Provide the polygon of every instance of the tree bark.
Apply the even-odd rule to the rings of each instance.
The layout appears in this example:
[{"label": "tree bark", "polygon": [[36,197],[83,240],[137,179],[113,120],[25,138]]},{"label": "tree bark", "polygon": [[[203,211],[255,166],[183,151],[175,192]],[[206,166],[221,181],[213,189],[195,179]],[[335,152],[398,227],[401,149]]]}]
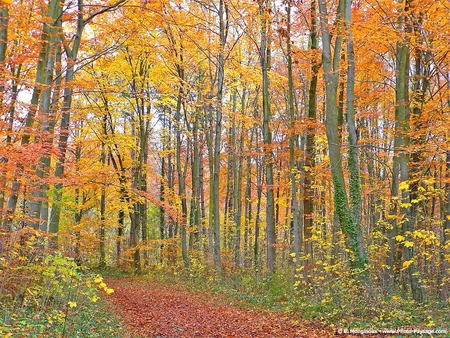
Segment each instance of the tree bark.
[{"label": "tree bark", "polygon": [[259,49],[259,54],[262,76],[262,89],[263,111],[263,131],[264,153],[264,158],[266,173],[266,222],[267,268],[270,274],[275,271],[276,250],[275,246],[276,242],[275,208],[274,187],[273,159],[272,142],[272,134],[270,126],[271,112],[269,94],[269,79],[270,57],[270,46],[269,35],[270,23],[267,18],[271,9],[271,4],[270,0],[259,0],[259,14],[261,22],[260,35],[261,37]]},{"label": "tree bark", "polygon": [[[340,226],[346,238],[346,245],[351,254],[350,261],[352,268],[359,270],[365,269],[367,262],[367,256],[359,249],[363,247],[363,243],[360,243],[361,239],[358,235],[358,225],[350,208],[346,189],[345,180],[342,163],[342,157],[339,130],[339,108],[337,104],[337,93],[339,81],[339,66],[342,41],[342,31],[337,35],[334,47],[334,54],[332,57],[331,46],[331,38],[328,26],[327,11],[325,0],[319,0],[319,9],[321,16],[320,21],[323,47],[322,56],[326,94],[326,120],[325,125],[329,150],[331,171],[334,188],[334,202],[339,221]],[[340,0],[338,11],[338,25],[342,25],[341,21],[343,16],[345,5],[345,0]],[[343,29],[338,27],[338,31]]]}]

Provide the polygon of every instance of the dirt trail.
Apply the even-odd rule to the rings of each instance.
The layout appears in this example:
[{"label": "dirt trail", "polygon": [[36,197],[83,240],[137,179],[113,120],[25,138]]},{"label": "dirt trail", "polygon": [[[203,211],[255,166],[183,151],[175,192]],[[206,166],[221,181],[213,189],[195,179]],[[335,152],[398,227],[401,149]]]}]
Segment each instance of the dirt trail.
[{"label": "dirt trail", "polygon": [[127,327],[132,331],[142,337],[259,337],[319,337],[323,338],[336,336],[332,331],[309,324],[296,321],[288,315],[276,312],[255,311],[247,310],[227,304],[227,298],[209,293],[195,292],[187,290],[177,286],[170,286],[154,282],[146,282],[138,279],[128,278],[107,278],[106,283],[116,291],[108,298],[115,310],[124,320]]}]

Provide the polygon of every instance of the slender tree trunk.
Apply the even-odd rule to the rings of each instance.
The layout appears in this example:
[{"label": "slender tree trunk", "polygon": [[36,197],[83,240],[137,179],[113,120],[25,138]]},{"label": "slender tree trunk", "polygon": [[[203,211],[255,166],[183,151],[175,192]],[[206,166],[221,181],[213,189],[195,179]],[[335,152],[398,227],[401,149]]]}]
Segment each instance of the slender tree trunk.
[{"label": "slender tree trunk", "polygon": [[[106,219],[106,183],[104,179],[101,185],[100,208],[100,213],[99,236],[99,268],[102,269],[106,267],[106,245],[105,241],[106,233],[105,225]],[[106,146],[104,140],[106,137],[107,128],[106,127],[106,115],[105,115],[102,122],[102,127],[103,135],[101,149],[101,161],[102,169],[104,170],[106,163]]]},{"label": "slender tree trunk", "polygon": [[[165,229],[166,225],[165,218],[165,209],[164,204],[166,199],[165,196],[165,189],[166,191],[165,184],[166,184],[165,179],[165,169],[166,171],[165,157],[161,155],[161,163],[160,180],[159,201],[160,199],[159,214],[159,231],[161,243],[160,246],[161,256],[160,260],[163,261],[163,252],[164,246],[163,242],[165,238]],[[163,120],[163,128],[166,126]],[[163,145],[163,149],[166,147]]]},{"label": "slender tree trunk", "polygon": [[0,87],[0,102],[4,103],[3,102],[5,91],[5,65],[6,55],[8,44],[8,33],[9,15],[8,6],[3,4],[0,8],[0,82],[1,80]]},{"label": "slender tree trunk", "polygon": [[[247,265],[247,261],[249,256],[249,251],[251,246],[250,239],[250,223],[252,219],[252,205],[253,207],[252,198],[252,173],[251,156],[246,156],[246,180],[244,196],[244,244],[243,242],[244,248],[244,265]],[[250,148],[253,143],[253,128],[250,135],[249,148],[248,152],[252,148]]]},{"label": "slender tree trunk", "polygon": [[[199,230],[199,234],[200,248],[202,252],[205,252],[205,247],[203,239],[203,235],[205,231],[206,215],[205,201],[204,176],[203,152],[203,143],[200,143],[199,154],[199,184],[198,188],[199,192],[200,214],[201,219],[200,222],[201,229]],[[208,235],[208,240],[210,237]]]},{"label": "slender tree trunk", "polygon": [[259,258],[259,243],[260,221],[261,200],[262,194],[262,166],[258,164],[257,169],[256,178],[257,192],[257,202],[255,220],[254,238],[253,255],[253,265],[255,270],[257,271],[260,269]]},{"label": "slender tree trunk", "polygon": [[[8,27],[9,17],[8,8],[9,7],[5,6],[0,9],[0,82],[0,105],[5,106],[4,100],[5,88],[5,64],[6,54],[8,43]],[[3,222],[3,215],[5,199],[6,177],[6,171],[2,171],[0,174],[0,215],[0,224],[4,223]],[[1,158],[0,162],[8,162],[8,158]],[[13,99],[11,104],[14,105],[15,103],[15,99]],[[16,81],[13,80],[13,88]],[[14,96],[14,89],[11,94]],[[16,88],[17,91],[17,85]]]},{"label": "slender tree trunk", "polygon": [[306,264],[311,264],[313,252],[311,239],[313,223],[314,201],[314,189],[312,188],[315,162],[314,160],[315,154],[314,146],[315,132],[314,124],[316,119],[317,99],[317,91],[318,73],[320,65],[315,54],[319,47],[319,36],[317,30],[317,4],[316,0],[311,0],[311,24],[310,28],[311,50],[314,54],[313,55],[311,70],[311,80],[309,85],[308,102],[308,121],[309,125],[306,134],[305,166],[304,189],[304,254],[306,258]]},{"label": "slender tree trunk", "polygon": [[287,46],[286,51],[288,75],[288,100],[289,122],[290,131],[289,144],[289,168],[291,188],[292,223],[293,233],[293,242],[294,266],[297,267],[300,260],[300,246],[301,238],[299,224],[299,206],[297,192],[297,180],[298,168],[295,153],[298,142],[295,130],[296,115],[294,101],[294,87],[292,65],[291,31],[291,9],[292,3],[288,0],[287,7]]},{"label": "slender tree trunk", "polygon": [[355,98],[354,90],[355,84],[355,68],[354,47],[353,42],[351,10],[352,0],[345,0],[345,17],[347,36],[347,96],[346,100],[347,106],[347,122],[349,135],[348,138],[349,143],[348,158],[348,163],[350,175],[349,189],[350,203],[350,209],[353,215],[353,220],[355,224],[357,247],[358,245],[358,256],[367,262],[367,257],[364,242],[362,227],[362,208],[361,185],[359,162],[359,153],[357,141],[357,137],[354,102]]},{"label": "slender tree trunk", "polygon": [[[238,163],[235,168],[234,183],[235,188],[234,213],[234,221],[236,228],[235,253],[234,261],[237,267],[241,267],[241,234],[242,212],[242,166],[243,158],[241,152],[244,146],[244,135],[243,131],[244,127],[241,123],[239,142],[238,148],[234,150],[234,155],[238,158],[234,161]],[[242,97],[241,108],[241,113],[244,114],[245,100],[245,91]]]},{"label": "slender tree trunk", "polygon": [[[77,205],[78,209],[76,213],[75,214],[74,220],[75,226],[75,247],[74,251],[75,257],[74,259],[77,264],[81,264],[82,260],[81,253],[81,237],[80,226],[83,215],[83,206],[86,202],[86,198],[84,193],[80,193],[80,189],[78,187],[75,191],[75,204]],[[82,195],[81,200],[80,199],[80,195]]]},{"label": "slender tree trunk", "polygon": [[177,104],[175,115],[175,121],[177,122],[176,141],[176,162],[178,177],[178,189],[179,195],[181,199],[181,218],[179,223],[181,232],[181,238],[182,256],[185,267],[189,267],[189,260],[187,248],[187,214],[188,216],[187,204],[186,189],[184,171],[182,167],[181,158],[181,116],[182,100],[183,90],[184,89],[180,88]]},{"label": "slender tree trunk", "polygon": [[120,198],[120,206],[118,214],[117,234],[116,243],[116,266],[120,266],[122,257],[122,247],[124,232],[125,213],[125,209],[124,207],[126,199],[125,194],[126,196],[126,190],[124,184],[124,179],[120,180],[119,179],[120,189],[120,194],[119,192]]},{"label": "slender tree trunk", "polygon": [[[141,253],[141,249],[139,248],[139,244],[141,224],[141,209],[140,207],[141,203],[137,200],[138,198],[134,197],[131,206],[131,210],[129,211],[130,225],[130,246],[133,251],[133,264],[134,272],[139,274],[142,270]],[[131,183],[133,189],[139,190],[140,180],[140,159],[141,153],[136,154],[136,149],[132,147],[131,154],[132,169],[131,172]],[[135,121],[131,121],[131,134],[135,140],[136,143],[138,143],[136,133],[136,126],[134,122]]]},{"label": "slender tree trunk", "polygon": [[446,255],[448,255],[448,250],[444,249],[449,247],[450,239],[450,175],[450,151],[446,151],[446,164],[445,166],[447,179],[449,179],[445,185],[445,193],[447,200],[443,209],[446,211],[442,214],[447,216],[443,222],[443,232],[441,244],[441,249],[440,258],[441,262],[440,269],[440,283],[439,298],[443,301],[448,302],[450,297],[450,278],[449,274],[450,268],[450,263]]},{"label": "slender tree trunk", "polygon": [[[231,154],[234,150],[235,137],[233,135],[233,128],[234,120],[232,120],[232,126],[230,126],[228,133],[228,151],[229,155],[227,159],[226,182],[226,192],[224,210],[224,218],[223,241],[223,247],[227,250],[230,246],[231,238],[231,233],[230,228],[233,221],[234,199],[234,183],[233,178],[234,176],[235,164],[233,160],[233,154]],[[231,109],[235,112],[235,106]]]},{"label": "slender tree trunk", "polygon": [[270,0],[259,0],[259,12],[261,23],[261,37],[259,54],[262,74],[262,89],[263,111],[263,129],[264,153],[266,176],[266,229],[267,251],[267,267],[270,274],[275,271],[276,250],[275,246],[276,242],[275,207],[274,188],[273,158],[272,143],[272,134],[270,126],[271,114],[269,94],[269,79],[270,57],[269,36],[270,22],[266,19],[271,9],[271,4]]},{"label": "slender tree trunk", "polygon": [[190,225],[193,232],[190,236],[190,246],[191,248],[195,242],[201,245],[201,236],[202,228],[200,212],[200,194],[199,185],[200,157],[199,148],[198,115],[197,117],[198,112],[196,112],[194,118],[192,133],[193,133],[193,149],[191,165],[191,179],[192,183],[191,194],[190,219]]},{"label": "slender tree trunk", "polygon": [[212,194],[213,194],[213,206],[214,242],[214,260],[216,272],[220,274],[222,272],[220,246],[220,217],[219,202],[220,204],[219,193],[220,167],[220,153],[222,124],[223,96],[223,91],[225,72],[224,64],[225,60],[224,53],[224,49],[227,37],[227,29],[228,23],[227,10],[228,12],[227,6],[224,0],[220,0],[218,9],[219,29],[219,52],[217,58],[218,62],[217,71],[217,92],[216,96],[217,102],[216,108],[214,142],[214,157],[213,155],[214,162]]}]

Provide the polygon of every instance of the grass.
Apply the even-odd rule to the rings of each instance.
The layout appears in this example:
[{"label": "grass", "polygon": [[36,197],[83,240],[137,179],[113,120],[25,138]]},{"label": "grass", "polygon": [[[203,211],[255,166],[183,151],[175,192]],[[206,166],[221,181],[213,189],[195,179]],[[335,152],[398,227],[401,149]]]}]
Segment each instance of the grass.
[{"label": "grass", "polygon": [[422,304],[418,304],[405,292],[399,289],[394,294],[384,295],[377,290],[372,290],[373,294],[368,296],[357,280],[344,273],[338,274],[330,274],[322,278],[317,279],[311,284],[304,283],[302,279],[293,277],[291,273],[281,271],[271,276],[265,276],[250,269],[238,271],[225,271],[222,276],[217,276],[213,270],[194,260],[190,269],[160,267],[152,271],[148,278],[171,284],[183,284],[191,289],[211,292],[221,294],[240,306],[256,308],[272,309],[290,313],[301,318],[327,325],[335,329],[344,328],[354,329],[415,328],[424,330],[443,329],[450,330],[450,313],[448,305],[431,296]]}]

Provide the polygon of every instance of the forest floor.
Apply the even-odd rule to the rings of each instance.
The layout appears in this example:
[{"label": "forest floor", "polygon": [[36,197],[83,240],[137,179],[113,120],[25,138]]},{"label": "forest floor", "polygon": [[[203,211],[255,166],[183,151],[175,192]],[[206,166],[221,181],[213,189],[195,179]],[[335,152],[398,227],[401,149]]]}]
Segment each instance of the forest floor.
[{"label": "forest floor", "polygon": [[[167,285],[160,282],[127,277],[117,278],[106,278],[107,285],[115,290],[108,298],[114,312],[123,319],[125,326],[132,332],[140,337],[275,337],[335,337],[336,335],[333,329],[313,324],[294,317],[290,314],[259,309],[247,309],[233,300],[221,295],[190,290],[180,285]],[[353,337],[350,335],[339,335],[339,337]]]}]

